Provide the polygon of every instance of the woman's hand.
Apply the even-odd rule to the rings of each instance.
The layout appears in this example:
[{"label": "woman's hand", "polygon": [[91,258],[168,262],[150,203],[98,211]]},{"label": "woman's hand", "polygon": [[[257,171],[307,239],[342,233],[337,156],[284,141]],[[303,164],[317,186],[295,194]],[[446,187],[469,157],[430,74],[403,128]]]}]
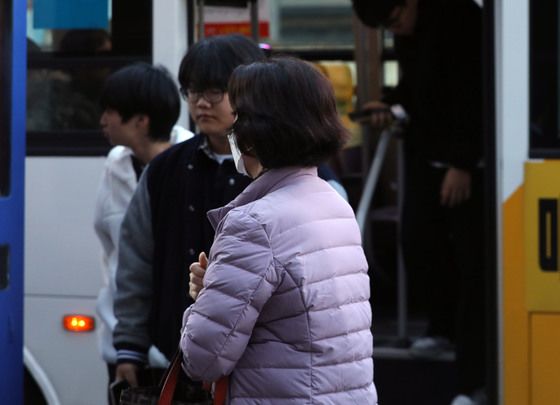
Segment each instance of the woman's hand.
[{"label": "woman's hand", "polygon": [[200,291],[203,287],[203,280],[206,270],[208,264],[208,260],[204,251],[199,254],[199,261],[192,263],[189,267],[190,272],[189,293],[190,297],[194,300],[196,300]]}]

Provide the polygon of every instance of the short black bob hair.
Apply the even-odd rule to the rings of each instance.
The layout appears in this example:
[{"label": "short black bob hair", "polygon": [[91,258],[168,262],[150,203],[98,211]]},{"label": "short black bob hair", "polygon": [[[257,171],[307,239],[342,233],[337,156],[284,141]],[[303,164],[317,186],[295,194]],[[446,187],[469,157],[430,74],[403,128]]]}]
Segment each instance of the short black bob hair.
[{"label": "short black bob hair", "polygon": [[318,69],[308,63],[293,57],[272,58],[265,62],[258,62],[236,68],[229,82],[228,91],[231,104],[238,118],[233,127],[240,148],[243,153],[256,157],[265,168],[269,169],[290,166],[316,166],[331,157],[343,146],[349,135],[340,120],[331,83]]},{"label": "short black bob hair", "polygon": [[155,67],[146,63],[136,63],[125,67],[111,74],[105,82],[100,99],[100,105],[103,110],[108,108],[116,110],[121,116],[125,123],[136,114],[146,114],[150,120],[149,137],[154,140],[161,141],[169,140],[172,129],[180,114],[180,98],[177,87],[168,71],[163,67],[159,66]]},{"label": "short black bob hair", "polygon": [[405,4],[406,0],[352,0],[354,10],[359,19],[366,25],[374,28],[386,24],[394,8]]},{"label": "short black bob hair", "polygon": [[238,34],[209,37],[201,40],[193,45],[183,58],[179,68],[178,79],[181,86],[184,90],[203,91],[209,89],[218,89],[226,91],[228,81],[233,70],[240,65],[265,60],[265,55],[258,45],[250,39]]}]

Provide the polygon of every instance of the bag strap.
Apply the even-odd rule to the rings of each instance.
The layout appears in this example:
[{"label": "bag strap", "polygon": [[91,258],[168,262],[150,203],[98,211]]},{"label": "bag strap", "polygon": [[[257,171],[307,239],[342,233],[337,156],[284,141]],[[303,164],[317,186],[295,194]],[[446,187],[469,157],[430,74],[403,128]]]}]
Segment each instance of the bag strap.
[{"label": "bag strap", "polygon": [[[172,405],[173,398],[176,388],[180,372],[182,357],[182,352],[179,348],[175,353],[171,362],[162,379],[163,383],[160,390],[160,394],[157,405]],[[225,405],[229,381],[227,376],[224,376],[215,383],[213,403],[215,405]]]},{"label": "bag strap", "polygon": [[225,405],[226,403],[226,399],[228,387],[228,376],[225,376],[221,378],[215,383],[214,391],[214,395],[213,404],[216,405]]},{"label": "bag strap", "polygon": [[178,379],[181,366],[182,353],[181,350],[177,350],[172,360],[170,365],[166,371],[163,381],[163,384],[160,391],[160,395],[158,400],[157,405],[172,405],[172,402],[176,387]]}]

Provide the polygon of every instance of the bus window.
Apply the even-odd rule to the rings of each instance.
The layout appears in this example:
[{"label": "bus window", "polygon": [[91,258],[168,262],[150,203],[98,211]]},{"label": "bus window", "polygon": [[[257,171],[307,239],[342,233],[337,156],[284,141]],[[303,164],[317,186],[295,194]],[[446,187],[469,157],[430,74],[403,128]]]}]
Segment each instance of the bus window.
[{"label": "bus window", "polygon": [[530,120],[529,129],[530,135],[529,154],[531,158],[560,158],[560,150],[559,99],[560,95],[558,84],[559,72],[558,54],[559,50],[558,34],[558,16],[559,10],[558,1],[538,2],[530,2]]},{"label": "bus window", "polygon": [[[0,111],[0,196],[4,196],[9,193],[10,183],[10,157],[11,153],[10,136],[10,127],[11,123],[10,116],[10,106],[8,100],[11,99],[10,91],[11,87],[7,80],[10,76],[9,71],[11,64],[10,51],[10,35],[6,35],[11,29],[0,29]],[[0,27],[11,27],[9,15],[12,8],[8,7],[9,2],[2,2],[0,9]]]},{"label": "bus window", "polygon": [[297,47],[313,45],[319,47],[329,47],[352,46],[354,39],[352,27],[352,10],[350,2],[342,0],[327,1],[321,0],[270,0],[271,14],[271,42],[273,46],[282,47],[293,46]]},{"label": "bus window", "polygon": [[[151,0],[120,0],[109,2],[106,17],[87,26],[66,21],[68,16],[57,15],[68,11],[61,7],[50,11],[55,15],[46,21],[34,14],[34,2],[29,2],[27,20],[28,69],[27,74],[27,127],[28,155],[61,155],[105,154],[109,146],[101,134],[98,123],[100,114],[98,101],[105,78],[116,69],[137,61],[151,62]],[[82,11],[90,14],[91,10],[76,10],[75,19],[80,20]],[[37,7],[42,3],[36,2]]]},{"label": "bus window", "polygon": [[350,2],[343,0],[268,0],[268,7],[270,14],[270,30],[269,37],[261,39],[271,44],[273,50],[288,51],[306,59],[315,59],[305,52],[313,51],[324,56],[337,51],[349,51],[340,59],[351,59],[354,46],[354,35],[352,25],[352,8]]}]

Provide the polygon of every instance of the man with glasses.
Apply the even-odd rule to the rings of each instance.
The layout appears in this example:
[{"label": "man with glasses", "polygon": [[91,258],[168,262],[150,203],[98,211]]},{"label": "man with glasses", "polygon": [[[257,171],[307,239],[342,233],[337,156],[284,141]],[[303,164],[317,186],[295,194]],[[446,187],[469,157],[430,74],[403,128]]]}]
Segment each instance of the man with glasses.
[{"label": "man with glasses", "polygon": [[[167,150],[152,161],[143,174],[125,216],[121,230],[119,261],[116,279],[117,289],[114,309],[118,322],[114,331],[114,344],[117,351],[116,381],[126,379],[133,386],[152,383],[141,381],[146,367],[148,350],[153,344],[170,360],[178,346],[183,310],[193,302],[186,293],[189,283],[189,265],[197,260],[200,252],[208,252],[215,234],[205,214],[208,210],[225,205],[240,193],[250,183],[250,178],[238,173],[232,160],[227,135],[234,122],[234,116],[226,90],[230,74],[238,65],[263,60],[264,55],[257,45],[247,38],[236,35],[205,38],[192,46],[181,62],[179,73],[182,94],[188,103],[189,111],[198,131],[196,136]],[[163,370],[155,370],[156,377]]]},{"label": "man with glasses", "polygon": [[[405,180],[404,189],[404,203],[401,220],[404,260],[412,282],[419,282],[423,287],[428,323],[427,334],[414,342],[409,350],[414,357],[438,358],[455,343],[459,395],[453,400],[452,405],[484,404],[485,364],[485,288],[483,183],[482,72],[482,13],[479,5],[472,0],[353,0],[354,10],[364,23],[373,27],[383,26],[395,35],[395,51],[402,74],[398,86],[386,94],[383,100],[366,103],[363,107],[384,112],[390,104],[401,104],[411,117],[404,138]],[[383,127],[392,120],[388,114],[372,112],[366,120],[374,127]]]}]

